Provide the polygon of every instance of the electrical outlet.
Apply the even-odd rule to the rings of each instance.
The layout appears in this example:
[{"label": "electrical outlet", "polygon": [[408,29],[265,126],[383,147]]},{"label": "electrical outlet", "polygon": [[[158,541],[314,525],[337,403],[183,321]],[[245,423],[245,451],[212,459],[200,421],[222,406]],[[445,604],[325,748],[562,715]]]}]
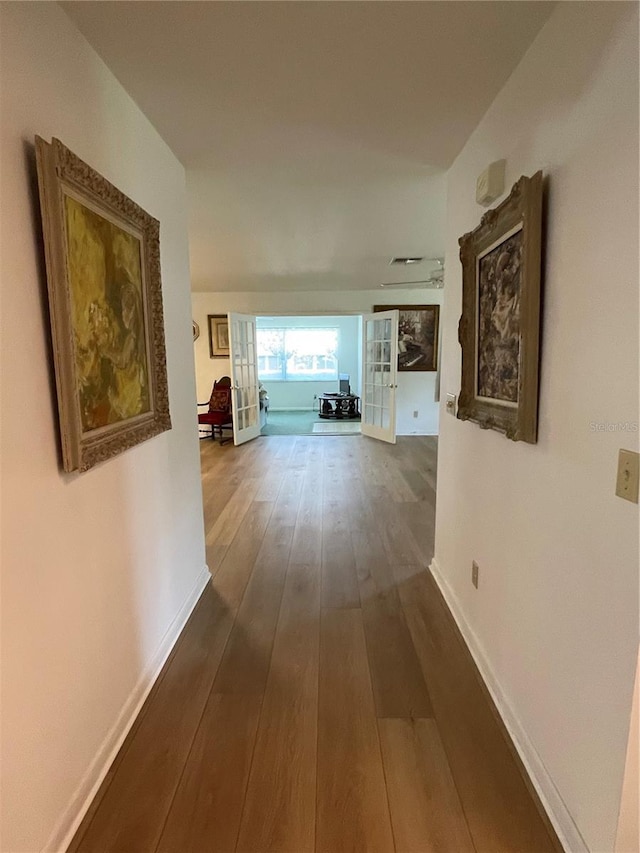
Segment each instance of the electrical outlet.
[{"label": "electrical outlet", "polygon": [[639,463],[640,457],[638,453],[633,451],[621,449],[619,450],[618,465],[616,487],[616,495],[631,502],[638,503],[639,493]]},{"label": "electrical outlet", "polygon": [[418,410],[414,410],[413,413],[413,418],[418,418]]},{"label": "electrical outlet", "polygon": [[479,585],[479,568],[478,564],[474,561],[472,561],[472,575],[471,577],[473,585],[477,589]]}]

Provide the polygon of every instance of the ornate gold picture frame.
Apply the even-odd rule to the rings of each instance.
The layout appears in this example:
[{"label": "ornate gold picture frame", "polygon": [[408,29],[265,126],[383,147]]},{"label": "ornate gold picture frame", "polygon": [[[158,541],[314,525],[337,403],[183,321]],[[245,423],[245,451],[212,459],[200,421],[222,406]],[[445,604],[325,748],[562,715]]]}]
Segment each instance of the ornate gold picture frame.
[{"label": "ornate gold picture frame", "polygon": [[84,471],[170,428],[159,248],[159,223],[56,139],[49,143],[37,136],[36,149],[61,437],[64,471]]},{"label": "ornate gold picture frame", "polygon": [[463,304],[458,338],[462,348],[462,376],[457,418],[474,421],[482,428],[500,431],[513,440],[537,443],[537,431],[541,280],[542,171],[531,177],[521,177],[513,187],[509,196],[496,208],[487,212],[476,229],[460,238],[460,257],[463,269]]}]

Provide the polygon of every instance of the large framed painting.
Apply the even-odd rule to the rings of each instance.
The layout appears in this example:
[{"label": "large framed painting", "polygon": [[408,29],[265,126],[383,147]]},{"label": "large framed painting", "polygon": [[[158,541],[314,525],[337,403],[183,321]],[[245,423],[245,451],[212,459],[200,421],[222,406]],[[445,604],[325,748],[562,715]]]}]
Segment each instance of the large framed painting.
[{"label": "large framed painting", "polygon": [[537,442],[538,383],[540,332],[542,210],[543,175],[539,172],[532,177],[520,177],[506,200],[484,215],[479,226],[459,240],[463,277],[463,305],[459,328],[459,339],[462,349],[462,376],[457,418],[475,422],[481,427],[500,431],[513,441]]},{"label": "large framed painting", "polygon": [[438,354],[439,314],[439,305],[418,305],[414,306],[400,305],[378,305],[373,308],[374,312],[386,311],[397,309],[399,313],[398,338],[398,371],[436,371]]},{"label": "large framed painting", "polygon": [[228,317],[225,313],[224,315],[208,315],[210,354],[210,358],[229,358],[230,354],[229,337]]},{"label": "large framed painting", "polygon": [[159,248],[159,223],[56,139],[49,143],[37,136],[36,148],[62,449],[64,471],[84,471],[170,428]]}]

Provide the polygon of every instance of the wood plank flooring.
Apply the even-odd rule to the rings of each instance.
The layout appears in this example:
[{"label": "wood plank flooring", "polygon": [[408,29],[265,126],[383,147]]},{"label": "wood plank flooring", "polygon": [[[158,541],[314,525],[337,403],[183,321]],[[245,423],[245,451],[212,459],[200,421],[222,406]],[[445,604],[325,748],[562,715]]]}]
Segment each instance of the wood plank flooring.
[{"label": "wood plank flooring", "polygon": [[207,557],[213,576],[70,846],[70,853],[399,853],[544,853],[561,849],[531,793],[468,653],[427,568],[433,552],[437,439],[410,437],[390,446],[358,436],[270,436],[240,447],[201,442]]}]

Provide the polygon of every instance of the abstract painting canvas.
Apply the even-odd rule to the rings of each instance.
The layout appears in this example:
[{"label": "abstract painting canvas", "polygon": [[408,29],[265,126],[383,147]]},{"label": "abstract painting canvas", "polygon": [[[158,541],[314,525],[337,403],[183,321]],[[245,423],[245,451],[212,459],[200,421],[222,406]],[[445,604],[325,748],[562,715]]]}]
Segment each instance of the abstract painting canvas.
[{"label": "abstract painting canvas", "polygon": [[520,303],[522,260],[522,227],[518,226],[514,233],[480,255],[478,261],[478,360],[477,393],[479,397],[517,404],[520,348]]}]

